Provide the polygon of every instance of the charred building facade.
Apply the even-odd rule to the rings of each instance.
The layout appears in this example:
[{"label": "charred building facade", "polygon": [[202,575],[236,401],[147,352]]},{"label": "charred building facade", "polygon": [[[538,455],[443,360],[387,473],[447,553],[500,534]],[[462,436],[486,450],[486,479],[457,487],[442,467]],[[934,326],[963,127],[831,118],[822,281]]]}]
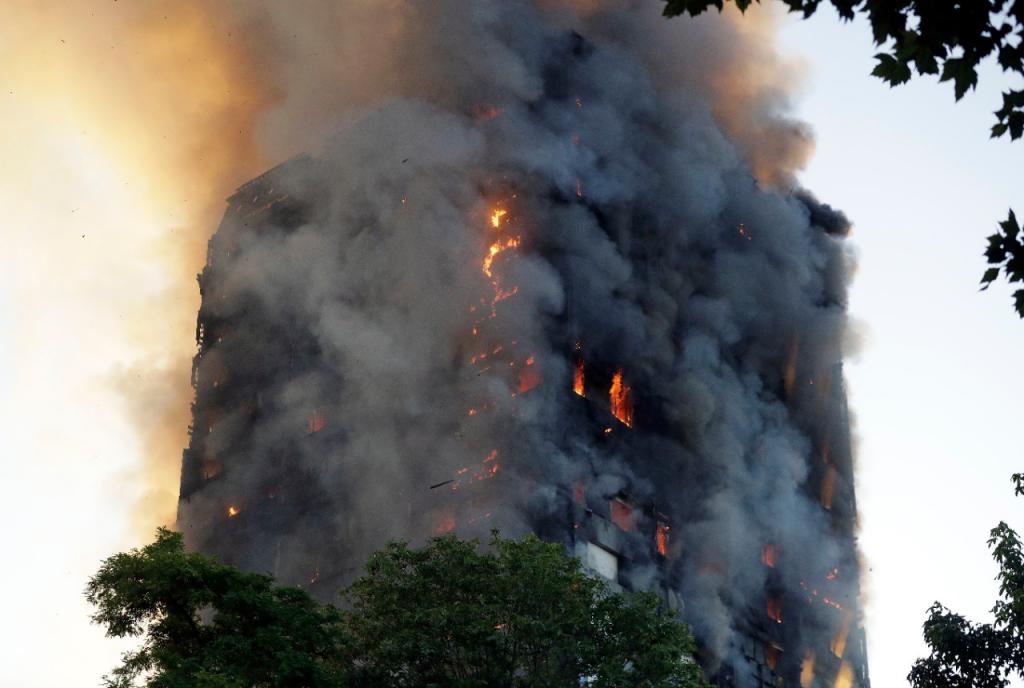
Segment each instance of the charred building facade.
[{"label": "charred building facade", "polygon": [[708,674],[721,686],[869,686],[860,604],[853,466],[841,368],[848,258],[845,217],[793,186],[768,190],[690,84],[658,87],[644,53],[622,49],[633,39],[593,26],[586,37],[542,20],[540,36],[502,36],[536,81],[531,91],[491,83],[469,96],[406,97],[385,103],[348,127],[318,155],[297,157],[238,188],[209,247],[196,335],[193,422],[182,468],[179,525],[193,546],[247,569],[265,571],[328,599],[359,572],[367,555],[393,537],[418,541],[447,531],[469,536],[534,532],[562,544],[614,587],[658,590],[666,604],[694,627]]}]

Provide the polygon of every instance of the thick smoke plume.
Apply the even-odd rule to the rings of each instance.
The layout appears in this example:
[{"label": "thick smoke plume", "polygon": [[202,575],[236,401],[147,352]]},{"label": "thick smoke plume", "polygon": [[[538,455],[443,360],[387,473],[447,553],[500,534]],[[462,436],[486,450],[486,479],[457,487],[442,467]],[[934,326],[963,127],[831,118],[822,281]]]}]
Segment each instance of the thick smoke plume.
[{"label": "thick smoke plume", "polygon": [[[185,477],[179,520],[194,544],[294,582],[342,582],[386,539],[448,530],[477,535],[495,526],[512,535],[557,520],[566,494],[652,505],[671,527],[669,576],[713,666],[738,654],[741,619],[766,612],[791,625],[790,664],[856,616],[858,589],[851,462],[841,369],[849,256],[846,217],[796,187],[793,175],[810,150],[808,133],[785,115],[787,70],[770,52],[762,19],[714,17],[668,23],[651,3],[492,0],[419,2],[314,3],[301,13],[281,5],[224,4],[221,10],[258,60],[275,96],[262,121],[264,144],[281,155],[305,148],[315,157],[297,160],[240,193],[211,246],[204,291],[193,437]],[[613,419],[597,437],[579,430],[594,418],[569,401],[581,360],[605,391],[617,369],[632,391],[633,430]],[[636,588],[654,583],[660,565],[650,553],[635,551],[627,576]],[[451,494],[491,480],[468,519],[451,513]],[[246,204],[281,203],[285,215],[246,215]],[[281,507],[297,491],[310,497]]]}]

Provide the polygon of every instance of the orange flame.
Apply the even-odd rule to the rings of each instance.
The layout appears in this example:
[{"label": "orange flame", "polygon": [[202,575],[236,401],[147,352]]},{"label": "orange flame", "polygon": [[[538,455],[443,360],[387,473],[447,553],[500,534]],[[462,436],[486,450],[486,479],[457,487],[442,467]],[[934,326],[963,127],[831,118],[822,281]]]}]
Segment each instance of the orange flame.
[{"label": "orange flame", "polygon": [[801,688],[811,688],[814,679],[815,655],[813,650],[807,650],[804,658],[801,663],[800,682]]},{"label": "orange flame", "polygon": [[766,544],[762,549],[762,556],[761,556],[763,564],[771,568],[775,568],[777,553],[777,546],[773,544]]},{"label": "orange flame", "polygon": [[781,652],[781,649],[776,645],[769,643],[765,648],[765,657],[766,663],[772,671],[776,671],[778,667],[778,663]]},{"label": "orange flame", "polygon": [[494,243],[489,247],[488,254],[484,259],[483,268],[483,273],[489,278],[494,277],[491,269],[493,262],[496,256],[505,251],[518,247],[520,241],[519,237],[509,237],[504,240],[500,240]]},{"label": "orange flame", "polygon": [[233,505],[228,507],[227,512],[228,517],[234,517],[241,511]]},{"label": "orange flame", "polygon": [[633,423],[633,404],[631,394],[631,388],[623,383],[622,369],[620,369],[614,374],[612,384],[609,391],[611,408],[611,412],[617,419],[628,427],[632,427]]},{"label": "orange flame", "polygon": [[579,396],[585,398],[585,362],[581,359],[577,359],[574,372],[573,391]]},{"label": "orange flame", "polygon": [[782,623],[782,607],[781,602],[778,598],[768,597],[767,599],[766,610],[768,617],[775,621],[777,623]]},{"label": "orange flame", "polygon": [[507,214],[507,210],[501,209],[497,209],[493,211],[490,217],[492,227],[496,229],[500,228],[502,220]]},{"label": "orange flame", "polygon": [[663,556],[667,555],[668,542],[670,527],[667,523],[662,522],[658,522],[656,528],[656,545],[658,553]]},{"label": "orange flame", "polygon": [[837,658],[842,659],[844,654],[852,619],[852,615],[846,612],[841,626],[831,640],[830,648],[832,652]]},{"label": "orange flame", "polygon": [[834,688],[852,688],[853,684],[853,671],[851,665],[844,660],[840,665],[834,684]]}]

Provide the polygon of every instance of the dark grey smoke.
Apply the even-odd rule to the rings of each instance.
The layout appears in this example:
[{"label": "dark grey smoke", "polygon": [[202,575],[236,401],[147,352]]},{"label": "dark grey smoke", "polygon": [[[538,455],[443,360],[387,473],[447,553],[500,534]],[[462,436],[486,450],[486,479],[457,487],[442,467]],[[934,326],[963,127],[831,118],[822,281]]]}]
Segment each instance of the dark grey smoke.
[{"label": "dark grey smoke", "polygon": [[[179,520],[194,544],[291,582],[340,585],[389,537],[425,538],[453,517],[459,534],[520,533],[563,518],[565,496],[583,488],[590,502],[623,496],[672,524],[668,564],[639,547],[631,549],[626,581],[639,589],[666,580],[681,595],[713,671],[722,658],[737,663],[750,621],[765,617],[766,598],[781,599],[790,674],[809,648],[822,655],[843,617],[824,597],[858,615],[852,471],[841,367],[849,255],[846,216],[792,185],[792,165],[807,144],[803,129],[783,116],[784,95],[767,87],[764,97],[725,97],[714,90],[753,50],[726,20],[664,22],[648,4],[445,0],[387,5],[401,20],[394,42],[395,83],[345,125],[313,159],[300,159],[238,195],[242,204],[283,198],[268,215],[229,215],[211,246],[211,265],[204,277],[204,331],[193,439],[186,462],[207,461],[209,479],[185,489]],[[636,416],[632,431],[607,416],[607,396],[584,403],[572,394],[574,365],[580,356],[603,391],[618,367],[633,390]],[[497,254],[487,276],[482,265],[492,243],[516,238],[519,245]],[[765,545],[778,548],[776,568],[761,564]],[[306,434],[313,413],[323,414],[324,429]],[[494,229],[490,216],[497,207],[507,211]],[[242,511],[229,521],[228,504]]]}]

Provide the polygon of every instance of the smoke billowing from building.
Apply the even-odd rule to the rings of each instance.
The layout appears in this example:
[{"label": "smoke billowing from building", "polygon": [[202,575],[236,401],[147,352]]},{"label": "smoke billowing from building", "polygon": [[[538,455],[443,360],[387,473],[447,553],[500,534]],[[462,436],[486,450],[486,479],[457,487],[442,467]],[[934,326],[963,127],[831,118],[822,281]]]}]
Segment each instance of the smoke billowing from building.
[{"label": "smoke billowing from building", "polygon": [[[462,535],[535,531],[560,541],[618,586],[658,589],[698,632],[704,666],[724,685],[770,685],[778,675],[798,686],[868,684],[859,615],[851,455],[841,371],[849,258],[846,217],[795,186],[792,174],[810,147],[804,128],[786,119],[767,49],[739,23],[716,17],[667,23],[652,8],[627,2],[452,0],[428,3],[381,2],[348,10],[377,30],[376,60],[359,75],[359,54],[343,63],[352,101],[328,85],[316,105],[281,106],[301,126],[304,107],[337,112],[337,133],[311,157],[298,157],[243,186],[232,196],[202,274],[192,433],[183,466],[179,525],[198,548],[330,596],[387,539],[455,531]],[[266,16],[253,30],[281,33],[303,18]],[[303,27],[320,38],[341,16]]]}]

